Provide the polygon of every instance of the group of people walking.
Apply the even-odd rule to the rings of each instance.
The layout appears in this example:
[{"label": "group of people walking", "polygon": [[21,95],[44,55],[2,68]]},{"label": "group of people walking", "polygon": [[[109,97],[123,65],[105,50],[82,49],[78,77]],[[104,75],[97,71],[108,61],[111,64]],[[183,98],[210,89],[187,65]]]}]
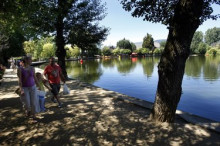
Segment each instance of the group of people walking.
[{"label": "group of people walking", "polygon": [[60,80],[62,80],[65,84],[65,79],[62,73],[61,69],[59,65],[55,63],[55,58],[51,57],[49,61],[49,65],[47,65],[44,71],[43,76],[41,73],[37,72],[36,74],[35,69],[35,68],[31,65],[32,61],[31,57],[27,56],[20,62],[24,63],[19,65],[21,66],[17,69],[17,74],[19,79],[18,84],[19,82],[20,95],[23,106],[25,110],[26,116],[31,117],[36,123],[38,119],[37,120],[36,113],[40,112],[45,110],[44,105],[44,98],[45,94],[41,94],[45,92],[44,85],[53,95],[54,96],[50,99],[54,102],[57,102],[59,107],[61,108],[62,106],[61,102],[59,98],[60,84]]}]

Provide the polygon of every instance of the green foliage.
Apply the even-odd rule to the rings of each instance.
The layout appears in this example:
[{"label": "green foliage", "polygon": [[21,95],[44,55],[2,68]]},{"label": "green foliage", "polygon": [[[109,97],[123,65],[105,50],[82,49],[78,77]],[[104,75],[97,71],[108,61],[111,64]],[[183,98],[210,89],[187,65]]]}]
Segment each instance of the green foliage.
[{"label": "green foliage", "polygon": [[43,49],[41,53],[41,57],[46,58],[47,58],[51,57],[55,55],[56,47],[55,45],[51,43],[48,43],[43,45]]},{"label": "green foliage", "polygon": [[[148,21],[157,23],[159,22],[166,25],[171,26],[172,26],[175,12],[175,8],[181,9],[180,8],[176,6],[180,3],[179,0],[175,0],[169,1],[164,0],[156,1],[158,0],[153,1],[139,0],[120,0],[123,7],[126,11],[131,11],[133,17],[142,17],[144,21]],[[200,23],[203,23],[205,20],[210,19],[210,18],[215,20],[216,19],[220,17],[217,13],[216,15],[211,15],[212,11],[213,13],[213,9],[210,5],[214,3],[220,5],[220,1],[218,0],[208,0],[204,1],[202,12],[202,16],[200,20]]]},{"label": "green foliage", "polygon": [[220,41],[220,28],[219,27],[215,27],[211,29],[208,29],[205,34],[205,42],[209,45],[210,45],[218,41]]},{"label": "green foliage", "polygon": [[131,54],[131,50],[129,49],[120,49],[120,54],[124,54],[129,55]]},{"label": "green foliage", "polygon": [[26,55],[27,54],[31,54],[31,56],[34,56],[35,45],[36,45],[34,41],[25,41],[23,44],[24,50]]},{"label": "green foliage", "polygon": [[165,48],[166,42],[167,41],[164,41],[160,42],[160,48]]},{"label": "green foliage", "polygon": [[136,49],[138,50],[134,50],[133,52],[138,54],[139,55],[143,54],[141,53],[141,49]]},{"label": "green foliage", "polygon": [[121,49],[127,49],[132,50],[132,46],[130,41],[125,39],[126,38],[123,39],[118,41],[116,46]]},{"label": "green foliage", "polygon": [[154,49],[154,41],[152,37],[153,36],[147,33],[147,34],[148,35],[143,38],[143,42],[142,47],[145,48],[149,48],[150,50]]},{"label": "green foliage", "polygon": [[206,52],[206,56],[215,56],[217,54],[218,50],[216,48],[212,48],[210,49]]},{"label": "green foliage", "polygon": [[162,53],[162,49],[157,48],[152,52],[155,54],[161,54]]},{"label": "green foliage", "polygon": [[69,46],[64,47],[66,48],[67,52],[66,58],[75,57],[75,58],[79,56],[80,56],[80,48],[79,48],[76,46],[73,47]]},{"label": "green foliage", "polygon": [[[97,52],[97,44],[101,43],[106,37],[108,33],[108,29],[104,27],[100,27],[97,22],[101,21],[106,15],[105,10],[105,4],[101,4],[101,0],[87,0],[65,1],[61,0],[55,1],[42,0],[38,0],[24,1],[17,0],[13,1],[0,1],[0,24],[2,29],[8,32],[17,32],[24,36],[25,40],[34,39],[45,36],[49,34],[56,35],[56,43],[58,50],[59,55],[65,56],[65,52],[63,48],[66,43],[75,44],[85,50],[89,53]],[[22,47],[23,40],[19,43]],[[36,56],[39,56],[39,53],[36,53]],[[93,49],[96,51],[88,51]],[[13,51],[16,52],[22,52],[20,51]],[[18,43],[13,43],[17,45]]]},{"label": "green foliage", "polygon": [[149,53],[150,51],[150,49],[146,48],[140,48],[141,55],[142,53],[144,55]]},{"label": "green foliage", "polygon": [[71,1],[71,4],[69,4],[69,9],[66,9],[65,3],[69,3],[67,2],[64,3],[64,7],[68,12],[70,12],[65,15],[65,19],[67,19],[67,23],[64,23],[65,27],[66,26],[64,30],[65,34],[69,34],[70,35],[66,37],[68,43],[75,45],[76,45],[83,50],[82,51],[86,50],[90,54],[97,54],[98,50],[97,45],[102,43],[101,42],[106,39],[109,29],[104,27],[101,27],[98,25],[101,20],[106,16],[105,9],[105,5],[101,4],[101,0],[83,0],[81,1]]},{"label": "green foliage", "polygon": [[117,48],[112,51],[113,55],[117,55],[115,56],[120,55],[120,50],[121,49]]},{"label": "green foliage", "polygon": [[106,56],[110,56],[112,53],[110,49],[108,49],[110,48],[105,46],[102,50],[102,55]]},{"label": "green foliage", "polygon": [[198,49],[198,53],[203,54],[205,54],[207,49],[207,45],[205,43],[201,42],[202,43],[199,43]]},{"label": "green foliage", "polygon": [[133,51],[137,49],[136,45],[132,42],[131,43],[132,49]]},{"label": "green foliage", "polygon": [[193,37],[190,48],[192,53],[197,53],[201,52],[197,49],[200,49],[198,48],[200,43],[204,42],[203,41],[203,33],[200,31],[196,31]]},{"label": "green foliage", "polygon": [[43,46],[48,43],[50,44],[54,44],[54,37],[45,37],[47,38],[35,39],[37,40],[26,41],[23,43],[23,47],[25,52],[25,54],[29,54],[32,55],[33,59],[40,59],[42,57],[41,54],[43,50]]}]

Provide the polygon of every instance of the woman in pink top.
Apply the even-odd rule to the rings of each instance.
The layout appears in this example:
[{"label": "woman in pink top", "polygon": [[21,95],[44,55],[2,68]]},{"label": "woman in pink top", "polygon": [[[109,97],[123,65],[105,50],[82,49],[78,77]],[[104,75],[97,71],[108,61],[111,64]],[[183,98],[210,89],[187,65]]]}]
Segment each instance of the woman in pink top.
[{"label": "woman in pink top", "polygon": [[21,93],[24,96],[25,108],[27,112],[27,116],[28,116],[32,115],[34,120],[37,121],[35,114],[38,112],[39,112],[39,101],[37,97],[37,92],[35,83],[39,84],[38,83],[37,79],[35,75],[35,71],[34,67],[30,66],[32,59],[31,61],[31,57],[25,57],[24,60],[24,67],[22,67],[18,69],[19,85]]}]

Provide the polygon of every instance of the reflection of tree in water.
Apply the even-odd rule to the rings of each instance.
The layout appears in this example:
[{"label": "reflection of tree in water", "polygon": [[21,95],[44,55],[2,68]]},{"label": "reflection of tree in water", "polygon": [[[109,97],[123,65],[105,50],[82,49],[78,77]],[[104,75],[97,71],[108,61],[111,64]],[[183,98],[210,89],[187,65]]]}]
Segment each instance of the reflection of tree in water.
[{"label": "reflection of tree in water", "polygon": [[118,72],[126,74],[127,73],[131,72],[136,66],[136,62],[134,63],[132,62],[130,58],[123,58],[119,60],[114,60],[114,63],[117,67]]},{"label": "reflection of tree in water", "polygon": [[156,64],[157,63],[158,65],[159,59],[158,57],[145,57],[147,58],[143,58],[141,61],[141,62],[143,66],[143,70],[144,74],[148,77],[151,77],[154,70],[154,64]]},{"label": "reflection of tree in water", "polygon": [[196,77],[197,78],[201,76],[201,74],[202,68],[205,62],[205,56],[191,56],[187,59],[185,69],[185,74],[188,76]]},{"label": "reflection of tree in water", "polygon": [[108,68],[106,67],[113,68],[114,66],[114,60],[117,60],[115,59],[102,59],[101,64],[102,62],[103,67]]},{"label": "reflection of tree in water", "polygon": [[102,71],[99,64],[100,63],[95,60],[91,60],[87,61],[84,61],[83,64],[80,64],[80,62],[67,62],[66,67],[67,67],[67,71],[68,75],[74,78],[78,78],[79,80],[84,81],[89,83],[93,83],[99,79],[103,72]]},{"label": "reflection of tree in water", "polygon": [[204,78],[205,80],[209,80],[216,81],[220,76],[220,72],[218,68],[220,64],[220,56],[208,56],[210,57],[206,57],[206,58],[203,70]]}]

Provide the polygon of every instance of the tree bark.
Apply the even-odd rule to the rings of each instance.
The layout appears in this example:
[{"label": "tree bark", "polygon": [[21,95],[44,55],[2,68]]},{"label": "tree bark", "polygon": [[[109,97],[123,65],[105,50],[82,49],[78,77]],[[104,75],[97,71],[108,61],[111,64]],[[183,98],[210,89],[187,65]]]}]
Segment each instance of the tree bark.
[{"label": "tree bark", "polygon": [[160,62],[158,66],[158,72],[159,78],[155,101],[153,108],[150,115],[150,118],[155,121],[164,122],[174,122],[175,118],[175,112],[179,102],[181,96],[182,90],[182,81],[184,73],[185,67],[185,63],[190,53],[190,45],[194,34],[196,30],[199,26],[200,22],[199,18],[202,16],[202,12],[203,0],[180,0],[177,5],[174,12],[174,16],[171,21],[172,21],[169,28],[169,32],[167,42],[163,53],[161,57]]},{"label": "tree bark", "polygon": [[59,0],[58,3],[58,11],[59,11],[58,13],[56,27],[57,34],[56,35],[56,47],[57,45],[56,55],[58,58],[58,63],[62,70],[62,72],[65,78],[67,79],[68,77],[66,70],[65,58],[66,56],[66,50],[64,48],[65,44],[63,29],[64,31],[64,24],[63,19],[64,19],[63,15],[62,8],[63,5],[62,0]]}]

